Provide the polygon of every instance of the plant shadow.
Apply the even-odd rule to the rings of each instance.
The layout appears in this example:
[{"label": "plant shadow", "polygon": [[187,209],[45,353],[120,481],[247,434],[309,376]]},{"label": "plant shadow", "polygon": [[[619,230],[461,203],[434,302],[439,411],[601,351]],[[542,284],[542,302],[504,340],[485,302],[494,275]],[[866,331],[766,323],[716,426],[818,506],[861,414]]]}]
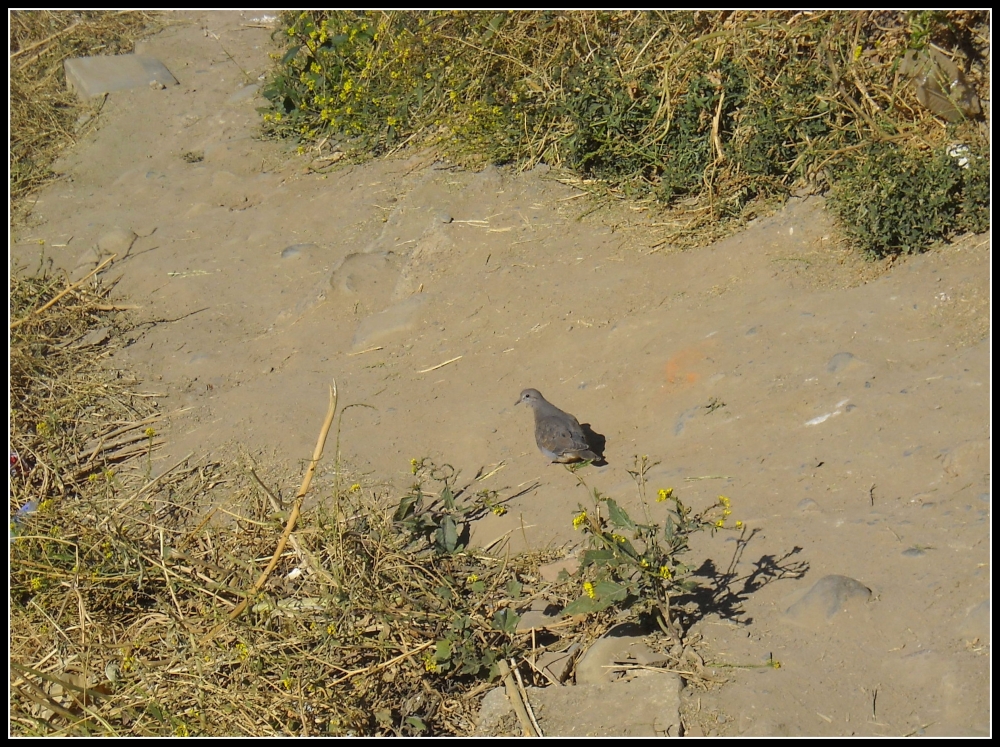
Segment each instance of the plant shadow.
[{"label": "plant shadow", "polygon": [[803,578],[810,568],[808,561],[794,559],[803,549],[797,545],[782,555],[763,555],[753,563],[753,570],[742,576],[737,571],[737,567],[754,537],[761,530],[755,529],[748,533],[745,529],[736,541],[737,545],[726,569],[720,569],[712,559],[707,559],[691,575],[708,581],[691,592],[677,597],[677,614],[685,629],[712,614],[744,626],[751,624],[754,619],[745,615],[743,604],[751,595],[770,583],[786,580],[795,580]]}]

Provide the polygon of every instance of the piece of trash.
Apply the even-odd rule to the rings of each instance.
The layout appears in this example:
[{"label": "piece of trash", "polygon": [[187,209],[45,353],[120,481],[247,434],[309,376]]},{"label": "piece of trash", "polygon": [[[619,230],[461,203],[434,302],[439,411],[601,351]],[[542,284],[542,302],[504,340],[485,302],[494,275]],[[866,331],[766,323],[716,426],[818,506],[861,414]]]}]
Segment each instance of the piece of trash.
[{"label": "piece of trash", "polygon": [[26,518],[37,510],[38,504],[36,500],[30,500],[19,509],[11,518],[9,528],[9,539],[12,540],[17,534],[21,524]]},{"label": "piece of trash", "polygon": [[946,152],[951,157],[956,159],[960,168],[967,169],[969,166],[970,154],[971,152],[969,146],[962,144],[955,144],[948,147]]},{"label": "piece of trash", "polygon": [[951,122],[959,122],[982,113],[978,96],[950,57],[931,47],[918,51],[909,49],[904,56],[899,68],[900,73],[910,77],[914,86],[916,97],[922,105]]}]

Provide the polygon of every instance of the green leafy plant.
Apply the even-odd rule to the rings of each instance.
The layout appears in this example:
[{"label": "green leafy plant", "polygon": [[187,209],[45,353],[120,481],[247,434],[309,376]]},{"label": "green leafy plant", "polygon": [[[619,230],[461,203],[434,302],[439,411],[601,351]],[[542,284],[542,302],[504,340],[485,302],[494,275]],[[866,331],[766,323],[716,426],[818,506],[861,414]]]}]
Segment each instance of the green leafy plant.
[{"label": "green leafy plant", "polygon": [[[601,611],[613,606],[627,609],[636,614],[650,613],[664,632],[676,636],[670,611],[671,599],[677,594],[695,590],[699,584],[689,577],[691,569],[680,559],[689,549],[689,538],[699,531],[742,530],[742,521],[727,524],[732,513],[730,499],[720,495],[717,502],[695,514],[671,488],[659,489],[656,502],[664,504],[665,514],[662,522],[653,523],[646,497],[645,475],[650,466],[646,457],[636,457],[636,469],[630,472],[636,480],[646,519],[644,523],[637,522],[614,500],[595,489],[589,489],[592,508],[581,507],[573,520],[574,527],[587,535],[590,546],[581,556],[580,576],[583,593],[563,609],[564,616]],[[586,487],[584,481],[577,475],[581,486]]]},{"label": "green leafy plant", "polygon": [[[975,11],[864,12],[690,11],[360,11],[330,10],[284,14],[286,45],[263,92],[272,105],[262,110],[266,134],[313,143],[337,142],[357,157],[384,154],[408,144],[432,145],[461,164],[508,163],[525,169],[539,162],[575,171],[592,190],[632,198],[652,198],[680,214],[665,240],[677,246],[715,239],[776,204],[802,183],[833,187],[832,199],[849,237],[871,256],[923,249],[932,242],[985,222],[989,201],[988,181],[974,170],[950,181],[928,152],[941,154],[957,142],[966,143],[988,172],[988,138],[972,121],[945,132],[933,115],[920,105],[899,66],[905,52],[934,43],[966,57],[969,86],[983,88],[981,39],[989,16]],[[911,199],[893,188],[859,229],[854,213],[895,174],[887,147],[904,152],[904,174],[917,179]],[[889,229],[898,214],[906,218],[898,235]]]},{"label": "green leafy plant", "polygon": [[835,167],[836,178],[831,206],[840,218],[844,230],[858,247],[874,258],[920,251],[934,241],[951,237],[962,231],[982,232],[989,225],[990,163],[989,153],[967,146],[934,149],[901,147],[890,141],[868,146]]},{"label": "green leafy plant", "polygon": [[[393,515],[393,520],[398,528],[410,536],[412,545],[423,543],[429,545],[437,554],[449,554],[464,551],[469,524],[489,512],[501,515],[507,510],[497,500],[495,492],[483,491],[473,493],[467,488],[455,489],[458,474],[451,465],[437,465],[427,459],[412,459],[411,470],[417,479],[410,491],[401,498]],[[425,490],[424,479],[438,484],[439,488],[436,493]]]}]

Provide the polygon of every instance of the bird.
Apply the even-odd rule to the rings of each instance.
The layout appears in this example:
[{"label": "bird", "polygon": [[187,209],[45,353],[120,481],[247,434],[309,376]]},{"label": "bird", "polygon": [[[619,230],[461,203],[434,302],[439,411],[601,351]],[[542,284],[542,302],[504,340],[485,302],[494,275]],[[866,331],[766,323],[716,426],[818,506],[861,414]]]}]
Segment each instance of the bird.
[{"label": "bird", "polygon": [[601,457],[592,451],[579,422],[574,416],[556,407],[547,401],[538,390],[529,388],[522,391],[516,404],[527,403],[534,411],[536,444],[541,452],[554,463],[568,463],[586,460],[600,461]]}]

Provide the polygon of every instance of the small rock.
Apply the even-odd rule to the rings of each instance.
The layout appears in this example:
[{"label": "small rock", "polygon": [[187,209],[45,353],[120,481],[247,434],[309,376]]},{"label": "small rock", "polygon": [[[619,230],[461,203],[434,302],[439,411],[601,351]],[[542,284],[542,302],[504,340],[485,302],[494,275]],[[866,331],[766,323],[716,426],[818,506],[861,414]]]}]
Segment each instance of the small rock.
[{"label": "small rock", "polygon": [[579,570],[580,564],[579,558],[574,556],[570,556],[551,562],[539,568],[540,577],[547,582],[554,582],[558,580],[561,573],[564,572],[568,575],[573,575]]},{"label": "small rock", "polygon": [[964,619],[958,626],[958,631],[961,637],[966,640],[977,640],[987,646],[991,645],[991,606],[990,599],[985,599],[969,611]]},{"label": "small rock", "polygon": [[[656,686],[651,688],[649,679],[644,678],[631,681],[569,687],[527,688],[529,703],[545,736],[620,736],[633,737],[680,736],[680,678],[670,673],[656,674]],[[475,734],[481,736],[521,736],[521,727],[512,713],[503,688],[497,688],[484,698]]]},{"label": "small rock", "polygon": [[548,675],[556,682],[562,683],[566,681],[571,671],[574,660],[581,647],[579,643],[575,643],[565,652],[546,652],[539,656],[536,662],[536,667]]},{"label": "small rock", "polygon": [[97,245],[102,255],[118,254],[117,260],[120,260],[127,256],[129,251],[137,237],[133,231],[124,229],[116,225],[115,227],[103,234],[98,238]]},{"label": "small rock", "polygon": [[453,217],[447,212],[442,211],[438,213],[435,217],[435,221],[445,224],[449,224],[453,222]]},{"label": "small rock", "polygon": [[228,97],[226,103],[232,105],[253,97],[261,87],[256,84],[251,84],[240,89]]},{"label": "small rock", "polygon": [[312,250],[318,249],[318,245],[311,243],[303,243],[288,246],[282,251],[280,255],[282,259],[288,259],[301,257],[304,254]]},{"label": "small rock", "polygon": [[516,628],[517,633],[529,632],[533,629],[542,629],[555,624],[561,621],[561,616],[556,612],[549,614],[544,611],[533,610],[529,610],[521,614],[519,621]]},{"label": "small rock", "polygon": [[827,372],[834,373],[845,369],[850,366],[855,360],[855,356],[848,352],[841,352],[834,355],[828,362],[826,368]]},{"label": "small rock", "polygon": [[78,341],[71,346],[76,349],[99,345],[107,341],[111,336],[109,327],[103,327],[92,330],[86,334]]},{"label": "small rock", "polygon": [[593,643],[584,653],[576,665],[576,684],[595,684],[612,682],[621,678],[627,671],[625,667],[615,668],[615,664],[638,664],[648,666],[650,661],[662,662],[667,660],[648,648],[637,625],[620,625]]},{"label": "small rock", "polygon": [[818,580],[806,594],[786,610],[786,614],[792,621],[805,626],[815,628],[828,623],[839,613],[867,602],[871,596],[871,590],[853,578],[840,575],[828,575]]}]

